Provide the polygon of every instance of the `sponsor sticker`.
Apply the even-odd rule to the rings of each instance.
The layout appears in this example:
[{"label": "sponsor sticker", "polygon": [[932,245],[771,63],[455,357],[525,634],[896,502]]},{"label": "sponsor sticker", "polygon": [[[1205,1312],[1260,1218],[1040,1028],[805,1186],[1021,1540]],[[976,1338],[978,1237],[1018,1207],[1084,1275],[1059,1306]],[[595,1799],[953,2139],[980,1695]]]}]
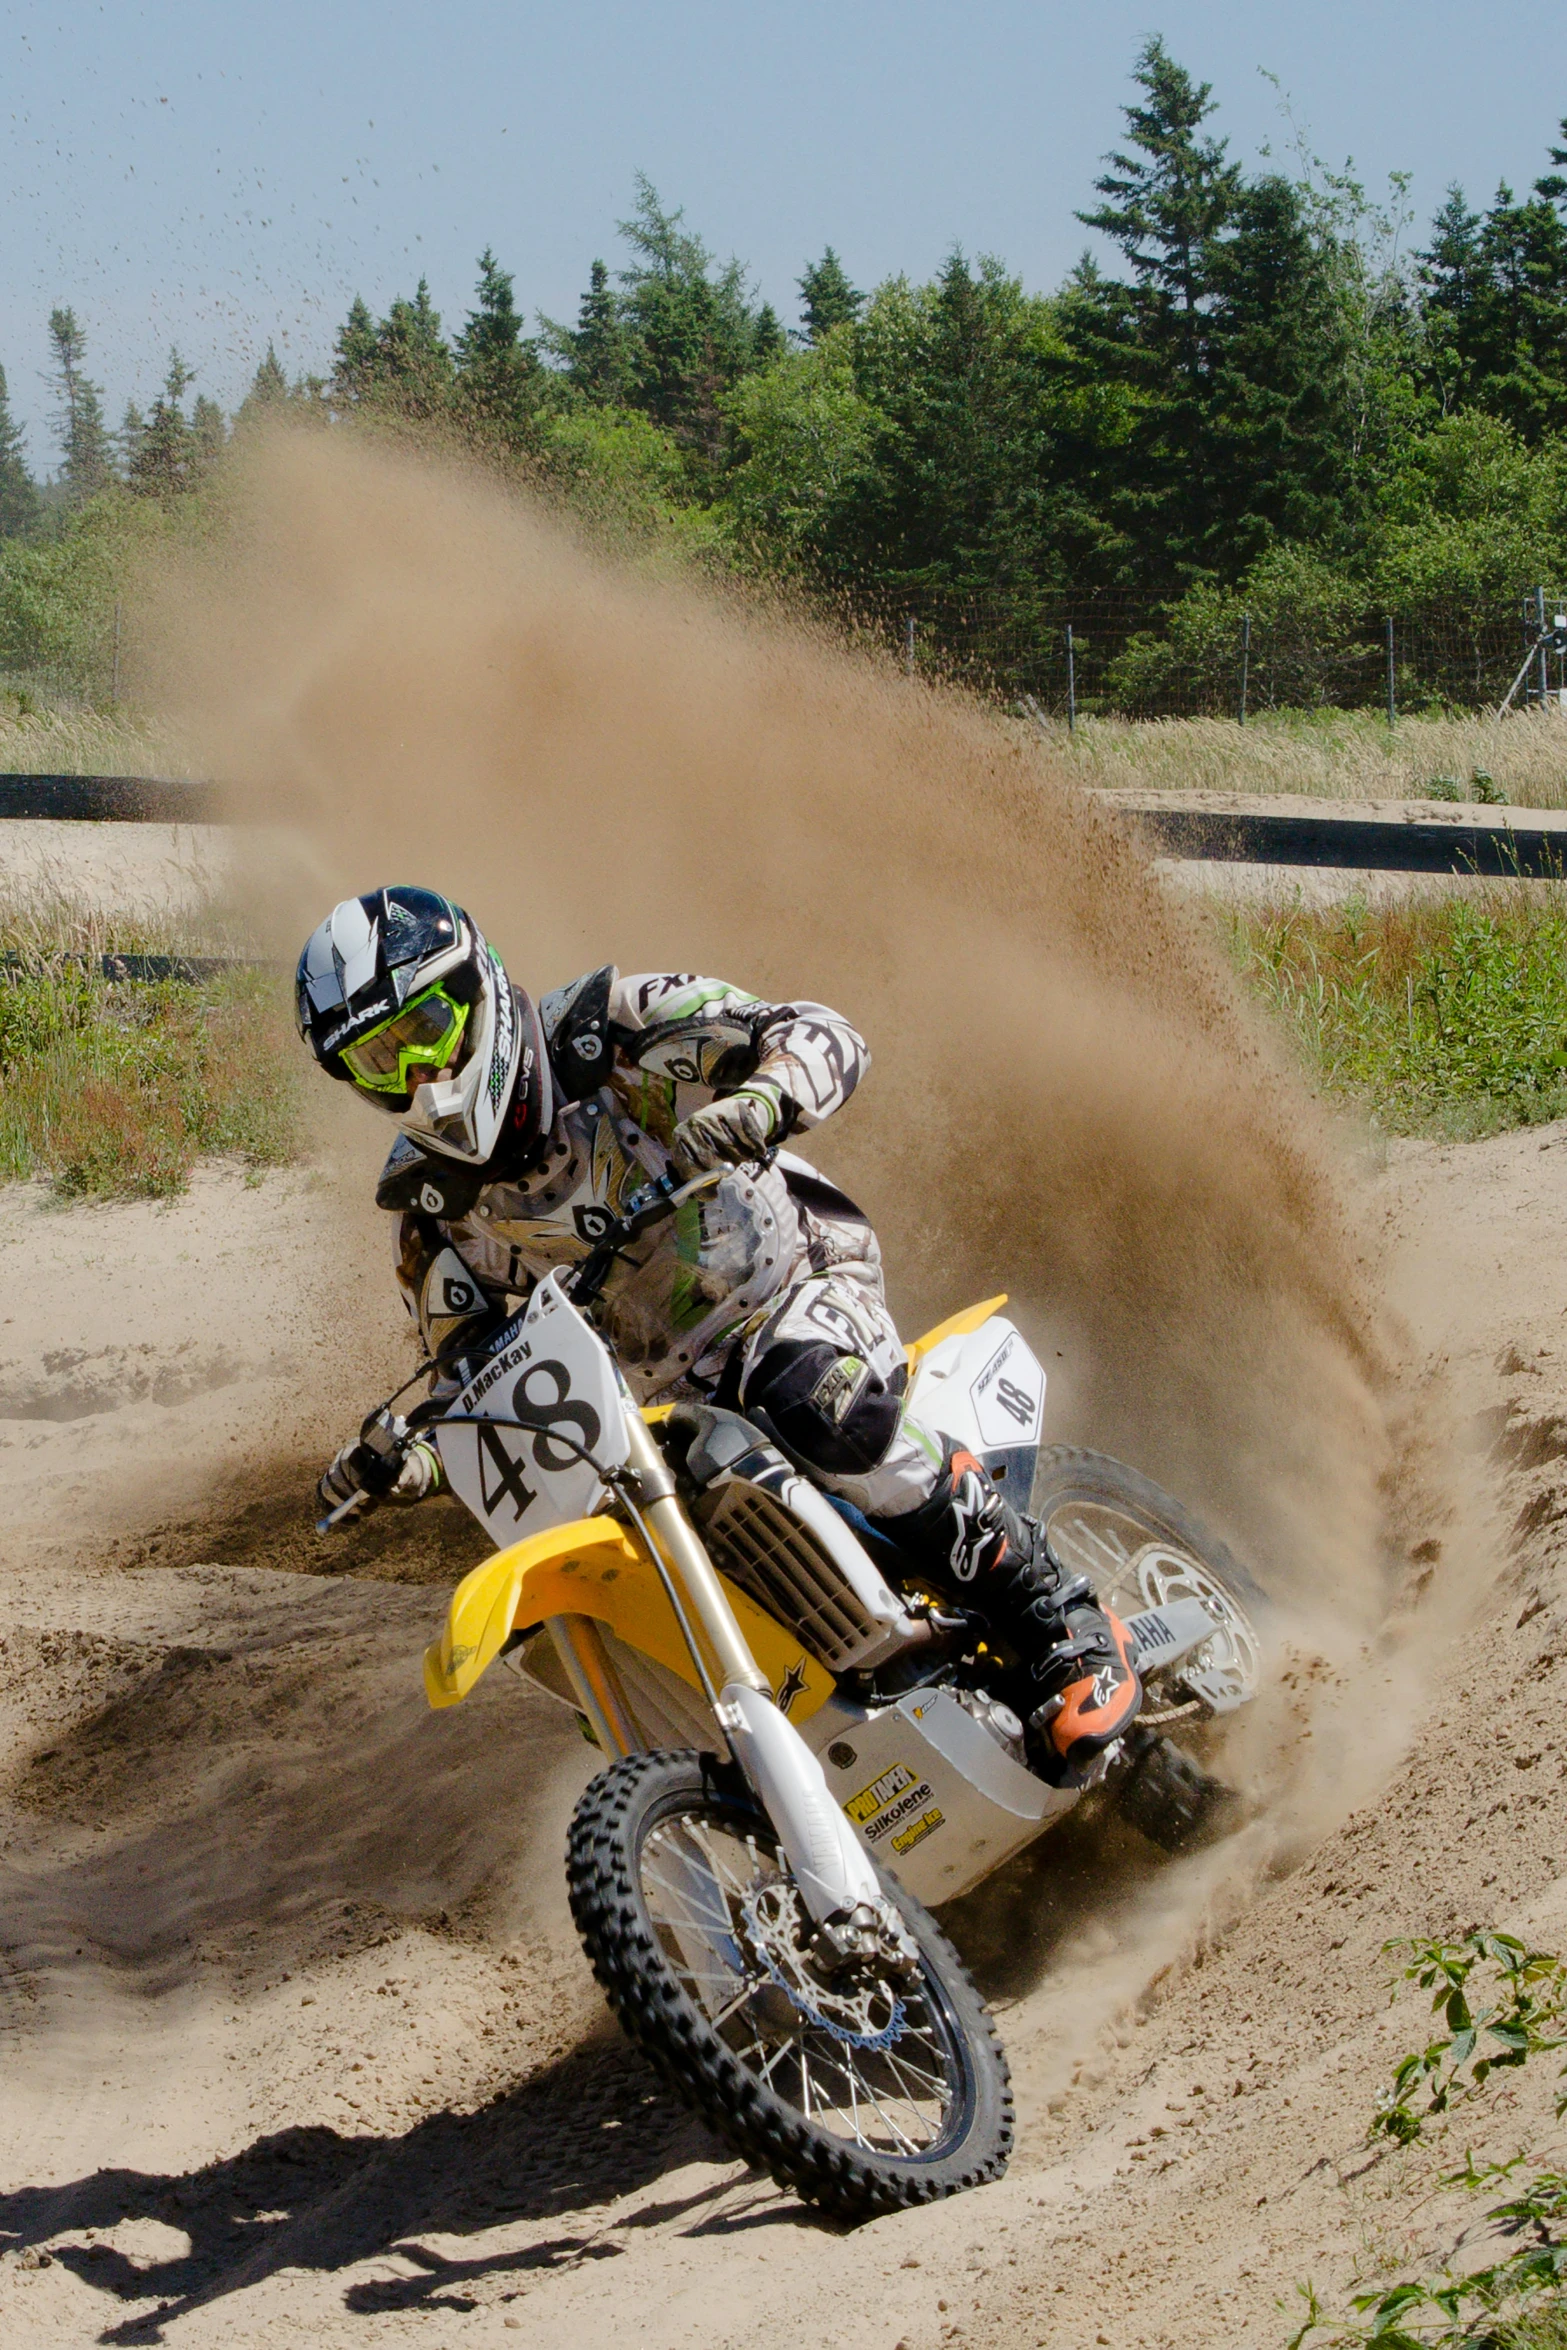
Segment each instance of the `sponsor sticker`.
[{"label": "sponsor sticker", "polygon": [[935,1807],[932,1786],[904,1764],[898,1762],[842,1806],[872,1845],[890,1837],[892,1850],[901,1852],[911,1848],[908,1838],[916,1842],[942,1824],[945,1816]]},{"label": "sponsor sticker", "polygon": [[905,1855],[944,1824],[944,1814],[933,1805],[920,1819],[892,1838],[891,1849],[900,1856]]},{"label": "sponsor sticker", "polygon": [[940,1825],[943,1815],[933,1806],[933,1790],[928,1782],[923,1780],[891,1804],[865,1827],[864,1832],[868,1842],[875,1844],[890,1836],[893,1850],[905,1849],[899,1833],[923,1807],[930,1807],[933,1814],[932,1825]]},{"label": "sponsor sticker", "polygon": [[915,1784],[915,1774],[906,1766],[900,1763],[894,1765],[868,1787],[846,1801],[843,1808],[854,1823],[860,1825],[871,1819],[896,1795]]}]

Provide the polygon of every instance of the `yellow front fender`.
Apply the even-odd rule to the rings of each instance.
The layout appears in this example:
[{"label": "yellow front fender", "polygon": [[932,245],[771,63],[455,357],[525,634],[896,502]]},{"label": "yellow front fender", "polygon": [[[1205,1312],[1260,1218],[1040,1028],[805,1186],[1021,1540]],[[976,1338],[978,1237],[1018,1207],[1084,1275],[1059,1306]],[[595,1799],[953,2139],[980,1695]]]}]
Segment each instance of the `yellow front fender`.
[{"label": "yellow front fender", "polygon": [[[453,1594],[443,1635],[424,1654],[424,1681],[430,1706],[444,1708],[464,1698],[493,1661],[513,1629],[560,1615],[591,1616],[626,1643],[700,1690],[700,1681],[665,1591],[651,1564],[620,1523],[602,1516],[558,1526],[497,1553],[470,1572]],[[812,1715],[834,1690],[832,1675],[802,1648],[798,1639],[725,1579],[721,1579],[746,1641],[784,1710],[796,1721]]]}]

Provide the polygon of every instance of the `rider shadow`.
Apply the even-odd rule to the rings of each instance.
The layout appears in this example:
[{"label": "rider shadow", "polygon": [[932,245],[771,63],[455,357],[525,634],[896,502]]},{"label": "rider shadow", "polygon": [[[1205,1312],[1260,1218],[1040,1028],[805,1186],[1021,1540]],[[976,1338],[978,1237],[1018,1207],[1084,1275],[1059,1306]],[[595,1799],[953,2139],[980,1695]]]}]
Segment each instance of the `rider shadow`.
[{"label": "rider shadow", "polygon": [[[733,2157],[672,2101],[633,2049],[609,2040],[583,2046],[474,2114],[437,2113],[398,2138],[346,2137],[323,2125],[267,2134],[233,2157],[181,2175],[110,2169],[59,2187],[26,2187],[0,2197],[0,2249],[22,2254],[68,2231],[110,2231],[126,2221],[156,2221],[187,2236],[190,2250],[147,2262],[103,2244],[52,2247],[49,2256],[102,2294],[138,2306],[97,2336],[100,2343],[153,2344],[176,2319],[257,2284],[282,2267],[336,2273],[391,2254],[416,2265],[413,2275],[355,2281],[344,2294],[344,2307],[360,2313],[472,2308],[465,2286],[509,2274],[523,2293],[531,2276],[616,2256],[620,2250],[592,2215],[697,2161],[723,2165],[723,2174],[693,2195],[615,2217],[614,2228],[659,2224],[727,2196],[744,2177]],[[571,2224],[553,2237],[463,2260],[418,2241],[427,2236],[457,2237],[569,2215]]]}]

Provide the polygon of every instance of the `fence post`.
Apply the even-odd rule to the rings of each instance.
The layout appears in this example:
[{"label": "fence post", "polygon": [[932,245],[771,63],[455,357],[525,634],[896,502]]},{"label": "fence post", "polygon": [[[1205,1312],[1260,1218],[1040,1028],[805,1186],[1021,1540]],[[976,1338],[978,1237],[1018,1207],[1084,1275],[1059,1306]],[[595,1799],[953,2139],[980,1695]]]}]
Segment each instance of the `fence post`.
[{"label": "fence post", "polygon": [[121,602],[117,599],[114,605],[112,653],[111,703],[118,707],[120,695]]},{"label": "fence post", "polygon": [[1546,599],[1543,584],[1535,590],[1536,612],[1536,624],[1539,642],[1539,676],[1538,701],[1542,709],[1547,705],[1549,698],[1548,654],[1545,641],[1546,631]]},{"label": "fence post", "polygon": [[911,612],[906,615],[905,640],[905,670],[907,676],[913,677],[915,668],[915,652],[916,622],[914,614]]},{"label": "fence post", "polygon": [[1387,615],[1385,624],[1386,644],[1386,714],[1388,728],[1394,729],[1396,721],[1395,629],[1393,616]]},{"label": "fence post", "polygon": [[1067,666],[1068,712],[1069,733],[1075,734],[1076,705],[1075,686],[1075,653],[1073,627],[1071,623],[1067,623],[1065,629],[1065,643]]},{"label": "fence post", "polygon": [[1251,616],[1248,610],[1243,616],[1240,694],[1238,720],[1243,727],[1246,722],[1249,679],[1249,658],[1251,635]]}]

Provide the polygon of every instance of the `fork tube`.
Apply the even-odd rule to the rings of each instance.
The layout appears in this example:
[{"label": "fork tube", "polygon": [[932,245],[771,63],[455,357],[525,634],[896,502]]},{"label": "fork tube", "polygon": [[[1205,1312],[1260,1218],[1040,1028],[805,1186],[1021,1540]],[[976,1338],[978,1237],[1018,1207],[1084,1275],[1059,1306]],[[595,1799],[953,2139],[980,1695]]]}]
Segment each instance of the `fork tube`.
[{"label": "fork tube", "polygon": [[626,1410],[630,1462],[642,1484],[642,1512],[678,1578],[717,1663],[719,1684],[739,1683],[771,1697],[770,1685],[752,1656],[711,1561],[680,1506],[671,1473],[638,1411]]},{"label": "fork tube", "polygon": [[597,1742],[607,1756],[622,1758],[641,1749],[643,1743],[632,1721],[623,1691],[593,1619],[575,1615],[548,1617],[545,1625]]}]

